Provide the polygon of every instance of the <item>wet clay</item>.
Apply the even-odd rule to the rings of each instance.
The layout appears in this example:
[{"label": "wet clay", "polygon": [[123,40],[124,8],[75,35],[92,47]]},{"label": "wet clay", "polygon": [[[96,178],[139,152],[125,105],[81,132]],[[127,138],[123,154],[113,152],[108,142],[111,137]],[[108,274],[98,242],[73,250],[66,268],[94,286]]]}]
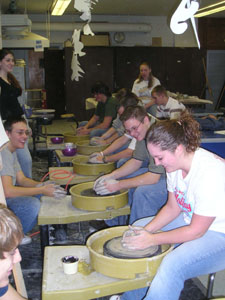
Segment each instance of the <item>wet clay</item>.
[{"label": "wet clay", "polygon": [[90,189],[86,189],[82,191],[81,190],[81,194],[80,192],[81,196],[94,197],[104,197],[108,196],[119,195],[120,193],[119,191],[111,194],[104,195],[100,195],[95,192],[92,188],[88,188]]}]

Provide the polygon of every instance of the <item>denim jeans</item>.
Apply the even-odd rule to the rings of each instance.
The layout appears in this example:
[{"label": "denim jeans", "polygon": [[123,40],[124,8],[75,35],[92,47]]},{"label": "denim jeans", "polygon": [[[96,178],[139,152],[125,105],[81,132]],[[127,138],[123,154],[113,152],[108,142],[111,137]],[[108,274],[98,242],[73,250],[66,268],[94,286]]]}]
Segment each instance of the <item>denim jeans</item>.
[{"label": "denim jeans", "polygon": [[[179,245],[171,252],[165,256],[149,288],[145,288],[127,292],[122,295],[121,300],[138,300],[140,299],[151,300],[165,299],[170,300],[178,300],[184,285],[184,281],[201,275],[205,275],[225,269],[225,234],[208,230],[202,237]],[[165,231],[186,225],[183,220],[181,215],[161,230]],[[145,226],[150,220],[150,218],[145,218],[134,223],[135,226]]]},{"label": "denim jeans", "polygon": [[26,142],[24,146],[24,149],[16,149],[16,152],[19,163],[22,170],[25,176],[29,178],[32,178],[32,158],[30,152],[28,148],[28,143]]},{"label": "denim jeans", "polygon": [[[167,199],[167,194],[166,181],[165,176],[161,176],[160,180],[155,184],[141,186],[134,188],[129,189],[128,197],[129,199],[128,203],[129,203],[131,210],[129,223],[132,224],[136,220],[147,216],[151,216],[155,215],[158,211],[165,203]],[[121,216],[105,221],[108,226],[125,225],[128,223],[128,216]],[[149,171],[146,167],[143,167],[122,179],[135,177],[142,174],[143,174]],[[145,165],[145,162],[142,163]]]},{"label": "denim jeans", "polygon": [[[91,130],[90,135],[89,133],[90,138],[97,136],[101,136],[110,128],[104,129],[99,128]],[[85,126],[88,122],[89,121],[83,121],[79,123],[79,127]],[[95,125],[98,124],[97,122]]]},{"label": "denim jeans", "polygon": [[25,234],[33,229],[32,228],[36,225],[37,221],[38,214],[40,209],[40,204],[39,195],[38,195],[34,197],[30,196],[19,197],[11,198],[6,198],[7,205],[9,209],[13,211],[15,214],[20,220],[23,228],[24,234]]}]

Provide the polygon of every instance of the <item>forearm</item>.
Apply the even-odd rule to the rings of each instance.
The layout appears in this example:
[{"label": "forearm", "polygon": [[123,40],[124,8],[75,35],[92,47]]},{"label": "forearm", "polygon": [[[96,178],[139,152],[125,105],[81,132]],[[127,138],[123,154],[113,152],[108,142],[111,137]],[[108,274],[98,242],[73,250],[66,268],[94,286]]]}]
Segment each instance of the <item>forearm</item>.
[{"label": "forearm", "polygon": [[18,184],[20,185],[18,186],[25,187],[36,187],[40,182],[34,180],[26,177],[23,177],[23,178],[19,180]]},{"label": "forearm", "polygon": [[98,118],[95,114],[88,122],[84,127],[84,128],[89,129],[89,128],[94,126],[94,125],[98,120]]},{"label": "forearm", "polygon": [[104,139],[105,140],[112,136],[115,132],[115,130],[112,126],[111,128],[108,128],[110,129],[101,136],[103,140]]},{"label": "forearm", "polygon": [[27,196],[32,196],[40,194],[44,193],[43,192],[43,188],[41,187],[24,187],[12,186],[9,188],[4,189],[5,194],[6,198],[13,198]]},{"label": "forearm", "polygon": [[110,146],[106,148],[103,152],[104,155],[108,155],[115,151],[124,145],[128,142],[129,138],[125,136],[121,136],[123,137],[120,137],[113,142]]},{"label": "forearm", "polygon": [[119,160],[123,158],[131,158],[133,152],[134,151],[128,148],[120,152],[113,155],[105,156],[104,158],[104,162],[114,162]]},{"label": "forearm", "polygon": [[128,189],[140,186],[153,184],[157,183],[160,177],[160,175],[159,174],[149,173],[151,172],[147,172],[145,173],[135,177],[122,180],[119,181],[119,189]]},{"label": "forearm", "polygon": [[143,162],[132,158],[128,161],[118,169],[117,169],[111,173],[111,177],[115,179],[120,179],[118,178],[124,177],[133,173],[138,170],[141,167],[142,163]]},{"label": "forearm", "polygon": [[145,107],[146,109],[154,105],[156,103],[154,101],[150,99],[148,103],[145,104]]},{"label": "forearm", "polygon": [[105,139],[105,143],[108,144],[109,144],[116,140],[119,136],[117,132],[114,133],[114,134],[109,137],[110,138]]},{"label": "forearm", "polygon": [[161,229],[172,221],[177,217],[178,217],[181,212],[181,211],[178,206],[177,209],[175,209],[169,206],[168,203],[158,212],[158,213],[154,219],[149,223],[145,226],[145,229],[150,232],[154,232],[153,233]]}]

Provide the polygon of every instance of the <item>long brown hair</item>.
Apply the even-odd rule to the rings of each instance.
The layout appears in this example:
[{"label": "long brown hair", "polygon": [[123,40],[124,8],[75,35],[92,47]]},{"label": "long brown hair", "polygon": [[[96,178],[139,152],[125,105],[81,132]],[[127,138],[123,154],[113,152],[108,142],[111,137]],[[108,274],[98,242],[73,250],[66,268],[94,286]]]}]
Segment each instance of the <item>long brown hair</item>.
[{"label": "long brown hair", "polygon": [[199,147],[200,143],[200,138],[199,123],[193,119],[189,112],[186,110],[181,113],[181,114],[179,119],[168,120],[164,121],[160,121],[152,125],[147,135],[147,143],[151,143],[151,144],[159,146],[163,151],[168,150],[174,152],[178,145],[182,144],[186,149],[187,152],[193,152]]},{"label": "long brown hair", "polygon": [[[153,85],[153,77],[152,72],[150,72],[148,80],[148,88],[151,88]],[[147,66],[151,71],[151,67],[149,63],[147,62],[142,62],[140,65],[140,67],[143,65]],[[139,82],[143,81],[143,79],[140,73],[139,74],[137,83],[141,83]]]},{"label": "long brown hair", "polygon": [[[20,84],[13,74],[9,72],[8,74],[7,72],[7,78],[11,85],[12,85],[17,88],[21,90],[21,95],[22,93],[22,88]],[[9,54],[13,56],[14,59],[14,55],[13,52],[8,49],[1,49],[0,52],[0,61],[2,61],[5,57],[6,56]]]}]

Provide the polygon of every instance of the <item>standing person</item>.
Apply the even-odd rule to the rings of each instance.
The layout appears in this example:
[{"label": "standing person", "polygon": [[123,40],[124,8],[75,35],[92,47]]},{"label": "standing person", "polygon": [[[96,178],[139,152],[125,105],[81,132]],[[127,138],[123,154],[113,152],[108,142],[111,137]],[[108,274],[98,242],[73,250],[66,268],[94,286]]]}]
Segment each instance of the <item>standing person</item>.
[{"label": "standing person", "polygon": [[112,97],[110,92],[108,86],[101,82],[98,82],[93,86],[91,91],[95,98],[98,103],[94,114],[90,120],[81,122],[77,131],[78,135],[87,135],[89,134],[91,138],[95,136],[100,136],[106,132],[111,125],[113,120],[116,116],[117,112],[117,106],[118,104],[116,98]]},{"label": "standing person", "polygon": [[151,94],[152,90],[155,86],[160,85],[160,81],[155,77],[153,76],[150,64],[147,62],[143,62],[140,66],[140,72],[138,77],[134,82],[132,89],[132,92],[138,96],[141,101],[142,101],[144,106],[147,111],[148,112],[154,116],[156,116],[156,106],[154,102],[151,98]]},{"label": "standing person", "polygon": [[181,103],[174,99],[168,96],[166,90],[163,86],[159,85],[152,90],[152,98],[157,106],[156,117],[159,119],[171,119],[178,118],[180,114],[184,109],[185,111],[185,106]]},{"label": "standing person", "polygon": [[[15,62],[14,55],[10,50],[6,49],[1,49],[0,52],[0,112],[2,120],[5,120],[9,118],[14,118],[21,117],[24,113],[22,108],[19,103],[18,98],[22,93],[22,89],[19,83],[13,75],[12,73]],[[17,154],[18,160],[25,175],[30,178],[32,177],[32,159],[28,147],[27,142],[23,149],[18,149]]]},{"label": "standing person", "polygon": [[5,300],[21,300],[25,298],[18,294],[16,290],[9,284],[9,278],[8,278],[12,271],[14,265],[22,260],[19,252],[18,247],[23,237],[23,233],[21,224],[19,220],[10,210],[6,208],[7,207],[0,202],[0,270],[1,268],[0,275],[0,299]]},{"label": "standing person", "polygon": [[[147,146],[149,151],[154,158],[156,165],[162,165],[166,170],[169,195],[167,203],[153,219],[145,218],[134,223],[135,227],[139,225],[138,236],[123,238],[124,246],[134,249],[143,249],[153,245],[159,245],[171,243],[176,245],[174,250],[165,256],[146,294],[146,289],[135,290],[122,295],[121,299],[137,299],[156,300],[160,299],[177,300],[183,288],[185,280],[191,278],[220,271],[225,269],[225,173],[225,160],[199,147],[200,139],[199,124],[188,114],[182,113],[180,120],[171,120],[157,123],[152,126],[147,138]],[[158,232],[161,228],[162,232]]]},{"label": "standing person", "polygon": [[[23,149],[24,145],[25,144],[29,133],[25,119],[21,118],[17,119],[9,119],[4,122],[4,127],[9,139],[9,143],[7,145],[1,152],[3,164],[3,168],[0,172],[5,196],[8,208],[12,210],[17,215],[21,222],[23,227],[23,230],[25,234],[31,230],[36,224],[40,207],[40,203],[39,199],[41,195],[61,198],[65,196],[66,192],[61,188],[51,182],[46,181],[44,184],[26,177],[22,171],[17,159],[16,149]],[[31,239],[28,235],[23,240],[23,244],[31,243]]]}]

